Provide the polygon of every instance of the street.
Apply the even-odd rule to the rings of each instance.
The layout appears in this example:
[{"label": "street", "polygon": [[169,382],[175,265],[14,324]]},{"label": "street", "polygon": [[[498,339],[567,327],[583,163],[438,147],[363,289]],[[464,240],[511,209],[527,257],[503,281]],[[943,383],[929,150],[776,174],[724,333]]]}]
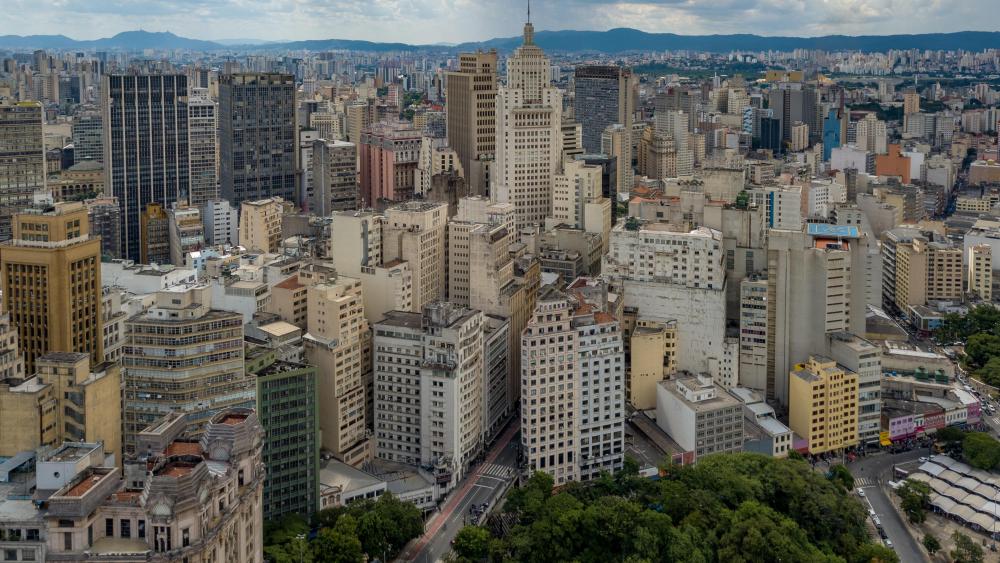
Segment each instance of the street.
[{"label": "street", "polygon": [[451,549],[451,541],[464,525],[470,514],[470,507],[493,502],[508,482],[517,476],[517,436],[519,429],[519,423],[515,421],[497,440],[482,462],[474,468],[459,487],[449,495],[441,511],[432,517],[426,526],[425,534],[410,544],[399,557],[399,561],[408,561],[422,563],[433,563],[442,559]]},{"label": "street", "polygon": [[914,463],[919,457],[928,455],[926,448],[919,448],[911,451],[895,454],[878,454],[861,457],[847,466],[855,477],[855,496],[857,488],[862,488],[866,495],[861,501],[863,505],[874,510],[901,561],[906,562],[915,562],[925,560],[916,540],[909,532],[903,520],[903,516],[895,510],[888,496],[888,481],[893,480],[893,465],[907,464],[915,467]]}]

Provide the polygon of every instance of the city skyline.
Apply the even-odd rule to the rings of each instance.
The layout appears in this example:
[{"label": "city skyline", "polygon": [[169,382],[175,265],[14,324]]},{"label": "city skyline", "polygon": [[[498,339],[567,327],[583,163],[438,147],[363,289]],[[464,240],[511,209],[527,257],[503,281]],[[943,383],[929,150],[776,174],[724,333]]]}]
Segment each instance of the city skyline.
[{"label": "city skyline", "polygon": [[[502,0],[486,3],[469,0],[382,0],[375,2],[349,0],[303,3],[292,0],[225,0],[208,5],[194,0],[175,0],[144,6],[125,0],[114,0],[96,5],[75,0],[13,0],[0,35],[64,35],[81,40],[93,40],[132,30],[169,31],[192,38],[229,43],[274,42],[337,38],[418,44],[455,43],[514,36],[527,15],[524,0]],[[838,0],[824,3],[817,0],[729,0],[710,2],[703,0],[645,0],[623,1],[593,0],[557,0],[534,5],[532,19],[539,30],[580,30],[597,31],[625,27],[656,33],[701,34],[750,33],[766,36],[876,35],[1000,30],[993,19],[977,17],[990,7],[990,0],[974,0],[950,5],[936,0]]]}]

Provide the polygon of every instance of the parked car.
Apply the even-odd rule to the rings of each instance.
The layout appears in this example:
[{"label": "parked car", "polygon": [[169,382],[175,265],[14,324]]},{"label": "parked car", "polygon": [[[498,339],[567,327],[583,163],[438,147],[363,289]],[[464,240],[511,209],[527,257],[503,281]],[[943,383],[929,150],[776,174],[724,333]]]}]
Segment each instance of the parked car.
[{"label": "parked car", "polygon": [[862,488],[858,488],[857,491],[858,496],[862,498],[863,498],[866,496],[863,489]]}]

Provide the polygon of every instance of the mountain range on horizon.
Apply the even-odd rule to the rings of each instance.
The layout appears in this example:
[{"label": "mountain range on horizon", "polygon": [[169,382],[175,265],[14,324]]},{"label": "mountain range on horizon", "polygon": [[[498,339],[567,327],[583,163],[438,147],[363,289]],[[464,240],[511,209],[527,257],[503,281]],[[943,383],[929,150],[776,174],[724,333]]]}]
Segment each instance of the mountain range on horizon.
[{"label": "mountain range on horizon", "polygon": [[[535,41],[541,48],[554,52],[585,52],[616,53],[643,51],[687,50],[707,52],[758,51],[766,50],[787,51],[798,49],[881,51],[892,49],[970,50],[979,51],[1000,45],[1000,32],[967,31],[947,33],[854,36],[836,35],[812,37],[768,36],[747,34],[713,35],[681,35],[670,33],[651,33],[629,28],[619,28],[606,31],[536,31]],[[186,38],[170,32],[154,32],[139,30],[120,33],[112,37],[93,40],[76,40],[63,35],[0,35],[0,49],[109,50],[179,49],[197,51],[246,50],[351,50],[380,52],[393,51],[464,51],[493,48],[507,52],[521,44],[521,36],[495,38],[480,42],[469,42],[456,45],[413,45],[405,43],[339,39],[306,40],[285,42],[262,42],[258,40],[247,40],[247,44],[236,45],[233,40],[212,41]]]}]

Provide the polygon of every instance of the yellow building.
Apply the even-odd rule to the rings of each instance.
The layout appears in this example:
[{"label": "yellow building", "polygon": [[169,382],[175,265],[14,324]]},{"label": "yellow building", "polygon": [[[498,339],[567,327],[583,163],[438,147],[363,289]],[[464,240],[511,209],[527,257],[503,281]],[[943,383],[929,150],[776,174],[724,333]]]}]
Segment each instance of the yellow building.
[{"label": "yellow building", "polygon": [[946,243],[932,242],[920,236],[915,236],[911,241],[898,244],[896,248],[895,303],[900,310],[906,310],[909,305],[924,305],[929,301],[943,300],[948,301],[962,300],[963,294],[963,261],[961,249]]},{"label": "yellow building", "polygon": [[915,89],[907,89],[903,95],[903,103],[904,115],[909,115],[919,113],[920,109],[920,97]]},{"label": "yellow building", "polygon": [[283,209],[283,198],[274,197],[255,201],[245,201],[240,205],[239,244],[251,252],[278,253],[282,241],[281,228]]},{"label": "yellow building", "polygon": [[57,446],[65,441],[76,442],[103,443],[105,455],[114,455],[117,464],[121,463],[121,384],[120,369],[117,364],[103,363],[92,370],[88,355],[81,353],[51,352],[36,359],[38,370],[36,376],[25,380],[11,378],[0,384],[0,456],[11,456],[22,451],[32,451],[41,446]]},{"label": "yellow building", "polygon": [[103,164],[92,161],[85,161],[74,165],[67,169],[62,171],[57,181],[49,183],[54,200],[59,201],[90,199],[103,196],[105,185]]},{"label": "yellow building", "polygon": [[676,370],[676,356],[677,328],[675,320],[665,323],[641,319],[636,321],[636,327],[631,331],[630,346],[630,367],[628,385],[628,395],[630,404],[637,410],[648,410],[656,407],[657,382],[665,379]]},{"label": "yellow building", "polygon": [[807,363],[796,365],[790,373],[789,388],[789,426],[796,434],[807,440],[809,454],[815,454],[841,450],[858,444],[858,375],[838,365],[831,359],[820,356],[812,356]]},{"label": "yellow building", "polygon": [[90,235],[87,211],[82,203],[58,203],[46,210],[21,213],[14,216],[14,238],[0,245],[0,275],[2,279],[3,309],[10,314],[11,323],[16,326],[25,362],[25,374],[34,374],[36,358],[50,351],[86,352],[94,365],[103,362],[103,323],[101,313],[102,286],[101,282],[100,239]]},{"label": "yellow building", "polygon": [[968,272],[967,276],[968,292],[976,295],[984,301],[990,301],[992,297],[993,272],[992,267],[992,247],[987,244],[972,245],[968,250]]},{"label": "yellow building", "polygon": [[802,82],[804,79],[804,72],[799,70],[767,70],[764,79],[768,82]]}]

